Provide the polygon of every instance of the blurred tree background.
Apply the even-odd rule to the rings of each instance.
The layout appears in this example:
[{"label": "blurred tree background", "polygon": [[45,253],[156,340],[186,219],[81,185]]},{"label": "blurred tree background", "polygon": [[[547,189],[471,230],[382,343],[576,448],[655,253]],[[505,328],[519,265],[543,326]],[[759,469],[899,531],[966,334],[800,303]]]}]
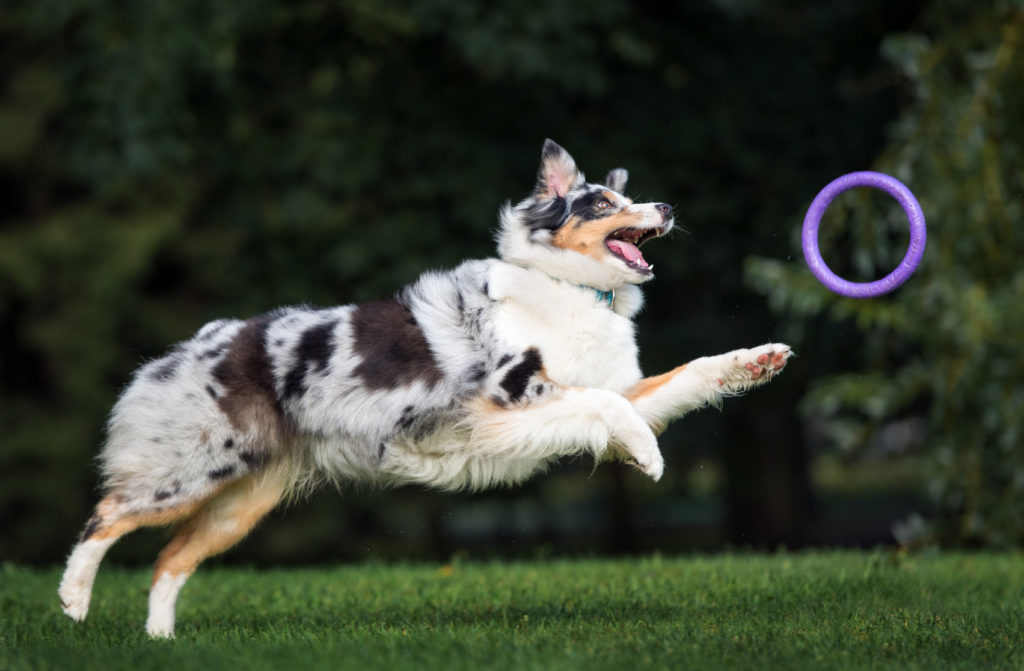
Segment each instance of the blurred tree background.
[{"label": "blurred tree background", "polygon": [[[498,4],[464,0],[251,1],[243,3],[17,0],[0,8],[0,554],[20,561],[59,562],[96,501],[95,461],[106,414],[134,368],[215,317],[253,315],[281,304],[338,304],[386,295],[425,270],[490,255],[497,207],[530,191],[545,136],[564,144],[593,178],[620,164],[631,171],[630,196],[675,204],[683,231],[651,246],[647,256],[659,268],[639,328],[644,369],[656,373],[693,357],[783,339],[801,354],[772,386],[676,424],[662,439],[668,473],[657,486],[625,467],[568,462],[514,491],[455,496],[416,489],[325,492],[276,513],[246,543],[242,561],[326,561],[399,556],[449,557],[454,553],[617,552],[891,542],[891,522],[901,542],[1019,544],[1024,538],[1022,234],[1024,110],[1024,12],[1018,1],[815,2],[559,0]],[[814,282],[798,251],[801,217],[816,192],[838,174],[872,166],[900,177],[917,193],[929,221],[929,244],[921,270],[893,296],[861,302],[835,297]],[[825,259],[854,280],[888,273],[906,250],[905,223],[884,197],[856,191],[836,201],[822,227]],[[163,539],[159,532],[132,536],[113,550],[115,559],[149,561]]]},{"label": "blurred tree background", "polygon": [[[815,379],[800,406],[805,420],[815,424],[823,438],[846,453],[919,446],[926,449],[930,474],[928,486],[938,513],[931,525],[911,522],[896,529],[902,541],[939,540],[975,545],[1014,546],[1024,542],[1024,200],[1024,11],[1016,7],[954,6],[925,12],[919,24],[924,31],[890,35],[881,48],[909,82],[910,103],[891,130],[888,145],[875,162],[878,168],[916,186],[916,194],[929,217],[929,250],[914,281],[889,299],[876,301],[837,300],[799,269],[769,258],[751,258],[748,267],[753,284],[771,297],[772,306],[804,327],[825,320],[851,325],[861,339],[858,370]],[[834,226],[831,247],[848,247],[847,272],[866,278],[880,277],[898,264],[907,244],[905,215],[879,208],[869,194],[852,194],[846,203],[852,234],[844,238]]]}]

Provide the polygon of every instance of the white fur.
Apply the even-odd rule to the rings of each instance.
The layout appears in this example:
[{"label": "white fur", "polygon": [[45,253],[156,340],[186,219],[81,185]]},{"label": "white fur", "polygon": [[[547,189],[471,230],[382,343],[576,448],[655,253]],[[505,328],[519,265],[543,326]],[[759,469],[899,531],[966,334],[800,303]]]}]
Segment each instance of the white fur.
[{"label": "white fur", "polygon": [[160,638],[174,638],[175,608],[178,595],[189,576],[185,574],[173,575],[169,573],[163,573],[155,582],[150,590],[148,615],[146,623],[146,631],[151,637]]},{"label": "white fur", "polygon": [[642,294],[637,286],[627,285],[618,287],[611,311],[597,296],[594,289],[555,279],[535,268],[526,268],[506,263],[495,263],[489,274],[490,295],[498,303],[493,316],[495,329],[513,350],[520,351],[530,346],[539,346],[549,377],[567,385],[605,389],[621,392],[641,378],[635,341],[635,326],[630,318],[642,306]]},{"label": "white fur", "polygon": [[617,447],[632,455],[639,469],[655,480],[660,479],[664,466],[654,433],[621,395],[601,389],[569,388],[544,401],[498,413],[489,412],[471,413],[461,425],[433,434],[428,441],[403,441],[393,445],[380,467],[401,482],[418,482],[448,489],[481,488],[518,482],[543,469],[549,460],[561,456],[588,453],[597,461],[602,461],[608,446]]},{"label": "white fur", "polygon": [[89,608],[92,588],[101,560],[115,539],[93,540],[84,541],[76,546],[68,560],[67,569],[62,578],[58,591],[64,612],[76,621],[81,621],[86,617]]}]

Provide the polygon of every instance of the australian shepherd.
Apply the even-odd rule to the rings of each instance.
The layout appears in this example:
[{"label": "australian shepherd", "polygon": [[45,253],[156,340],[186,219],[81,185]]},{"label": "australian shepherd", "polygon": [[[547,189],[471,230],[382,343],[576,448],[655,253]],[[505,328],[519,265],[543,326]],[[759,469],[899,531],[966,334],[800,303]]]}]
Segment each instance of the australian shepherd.
[{"label": "australian shepherd", "polygon": [[156,560],[145,629],[154,637],[173,637],[176,599],[184,583],[203,560],[236,544],[283,498],[319,482],[363,481],[390,485],[417,483],[447,490],[474,490],[520,482],[564,455],[590,454],[597,461],[623,459],[656,481],[663,475],[663,460],[656,437],[674,418],[771,380],[792,354],[786,345],[770,344],[697,359],[660,375],[644,377],[639,366],[633,318],[643,303],[640,285],[654,277],[640,245],[673,229],[673,207],[664,203],[635,203],[623,194],[628,172],[612,169],[601,183],[588,183],[568,152],[550,139],[544,144],[536,187],[526,199],[500,209],[496,258],[467,261],[451,271],[428,272],[390,298],[369,303],[328,308],[288,307],[246,320],[215,320],[163,357],[142,366],[113,409],[100,459],[104,494],[71,553],[59,590],[64,612],[77,621],[86,617],[95,575],[104,553],[120,536],[146,525],[175,525],[175,535]]}]

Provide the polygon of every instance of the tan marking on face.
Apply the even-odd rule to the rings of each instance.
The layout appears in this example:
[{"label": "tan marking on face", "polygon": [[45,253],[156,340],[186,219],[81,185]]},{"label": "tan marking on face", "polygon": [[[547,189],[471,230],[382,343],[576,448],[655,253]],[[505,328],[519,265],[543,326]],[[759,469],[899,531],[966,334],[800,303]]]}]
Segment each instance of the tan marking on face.
[{"label": "tan marking on face", "polygon": [[611,203],[613,207],[616,206],[626,208],[633,204],[632,200],[616,192],[609,190],[602,190],[601,194]]},{"label": "tan marking on face", "polygon": [[587,221],[580,220],[576,217],[571,217],[551,238],[552,244],[558,247],[571,250],[601,260],[610,253],[604,244],[605,239],[614,231],[623,228],[638,228],[643,226],[644,218],[642,214],[625,210],[604,218]]},{"label": "tan marking on face", "polygon": [[607,190],[603,190],[601,194],[614,204],[625,204],[627,207],[633,204],[633,200],[623,195],[613,191]]}]

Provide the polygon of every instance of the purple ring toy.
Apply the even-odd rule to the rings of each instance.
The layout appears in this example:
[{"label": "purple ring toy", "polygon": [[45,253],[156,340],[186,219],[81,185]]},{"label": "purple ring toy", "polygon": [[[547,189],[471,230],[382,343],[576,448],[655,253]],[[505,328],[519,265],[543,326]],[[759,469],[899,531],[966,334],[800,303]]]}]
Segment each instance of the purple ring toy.
[{"label": "purple ring toy", "polygon": [[[805,258],[812,273],[827,288],[840,295],[856,298],[876,297],[895,290],[913,274],[922,258],[926,242],[926,230],[924,214],[918,202],[910,190],[901,181],[882,173],[867,171],[848,173],[836,179],[823,188],[812,202],[804,220],[802,232],[802,245]],[[831,271],[823,260],[818,244],[818,235],[821,218],[829,205],[841,192],[857,187],[870,187],[885,191],[899,202],[908,217],[910,230],[910,241],[906,255],[896,269],[884,278],[872,282],[858,283],[845,280]]]}]

